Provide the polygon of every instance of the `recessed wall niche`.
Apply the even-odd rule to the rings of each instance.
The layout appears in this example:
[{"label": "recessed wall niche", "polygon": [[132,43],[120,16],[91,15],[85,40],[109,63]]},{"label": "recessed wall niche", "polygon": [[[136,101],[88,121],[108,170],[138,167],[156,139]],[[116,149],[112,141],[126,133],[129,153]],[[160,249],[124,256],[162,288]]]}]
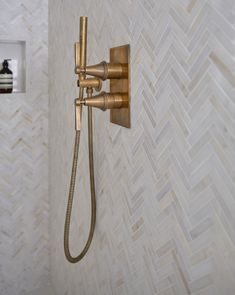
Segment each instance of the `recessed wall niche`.
[{"label": "recessed wall niche", "polygon": [[2,64],[5,58],[6,59],[11,59],[8,61],[9,67],[9,68],[13,73],[13,93],[25,93],[26,91],[26,43],[25,41],[17,40],[0,40],[0,69],[1,71],[3,67]]}]

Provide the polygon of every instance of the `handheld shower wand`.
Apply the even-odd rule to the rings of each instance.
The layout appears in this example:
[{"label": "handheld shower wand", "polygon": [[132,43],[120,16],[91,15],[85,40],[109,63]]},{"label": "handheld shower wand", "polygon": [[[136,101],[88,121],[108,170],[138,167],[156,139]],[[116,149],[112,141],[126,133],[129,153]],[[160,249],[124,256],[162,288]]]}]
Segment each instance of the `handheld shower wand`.
[{"label": "handheld shower wand", "polygon": [[[121,113],[114,113],[112,122],[119,124],[126,127],[130,127],[129,96],[129,45],[113,48],[114,52],[112,55],[115,62],[107,63],[105,61],[97,65],[86,67],[87,45],[87,17],[80,17],[80,18],[80,38],[79,43],[75,43],[75,73],[78,74],[79,98],[75,99],[75,130],[76,130],[72,168],[65,222],[64,229],[64,250],[67,260],[72,263],[80,261],[86,254],[91,244],[94,233],[96,218],[96,200],[94,174],[93,147],[92,109],[93,106],[104,110],[109,109],[118,111]],[[91,197],[91,218],[88,238],[81,252],[76,256],[71,255],[69,244],[69,236],[73,201],[75,189],[79,150],[82,115],[82,109],[83,105],[88,106],[88,134],[89,156],[90,189]],[[117,82],[112,84],[111,89],[117,90],[117,92],[106,93],[102,92],[96,96],[92,96],[93,90],[100,91],[102,86],[101,80],[112,79]],[[84,100],[84,90],[86,87],[87,97]],[[86,75],[91,75],[93,78],[86,78]],[[120,59],[120,62],[116,62],[116,59]],[[120,54],[115,53],[120,51]]]},{"label": "handheld shower wand", "polygon": [[[65,255],[69,262],[74,263],[78,262],[84,257],[88,250],[90,246],[94,233],[96,218],[96,203],[95,188],[94,175],[93,152],[93,146],[92,123],[92,110],[89,106],[88,113],[88,131],[89,153],[89,165],[90,179],[91,201],[91,222],[90,226],[89,235],[86,243],[80,254],[74,257],[70,254],[69,239],[69,235],[71,216],[74,193],[75,189],[76,177],[80,139],[82,112],[82,104],[77,104],[75,100],[76,132],[75,139],[74,152],[70,185],[68,201],[65,221],[64,232],[64,247]],[[85,69],[86,65],[87,43],[87,17],[80,17],[80,43],[75,43],[75,65]],[[84,91],[84,87],[80,86],[79,93],[79,99],[83,100]],[[79,75],[79,81],[83,81],[86,77],[86,74],[81,72]],[[90,94],[92,91],[90,88]]]}]

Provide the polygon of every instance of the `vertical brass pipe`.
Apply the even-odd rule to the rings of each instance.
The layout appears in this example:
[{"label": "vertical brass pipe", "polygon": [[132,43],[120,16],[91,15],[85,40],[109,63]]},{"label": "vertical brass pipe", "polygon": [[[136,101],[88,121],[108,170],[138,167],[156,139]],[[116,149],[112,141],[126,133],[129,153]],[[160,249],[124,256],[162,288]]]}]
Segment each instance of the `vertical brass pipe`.
[{"label": "vertical brass pipe", "polygon": [[80,18],[80,68],[81,68],[85,71],[86,64],[87,46],[87,17],[83,16],[81,17]]},{"label": "vertical brass pipe", "polygon": [[[86,77],[85,70],[86,66],[87,48],[87,17],[83,16],[81,17],[80,18],[80,26],[79,47],[79,54],[80,54],[79,58],[80,68],[83,69],[79,74],[79,81],[83,81]],[[82,107],[82,105],[75,107],[75,128],[78,132],[81,128]],[[82,100],[84,96],[84,87],[79,87],[79,100]]]}]

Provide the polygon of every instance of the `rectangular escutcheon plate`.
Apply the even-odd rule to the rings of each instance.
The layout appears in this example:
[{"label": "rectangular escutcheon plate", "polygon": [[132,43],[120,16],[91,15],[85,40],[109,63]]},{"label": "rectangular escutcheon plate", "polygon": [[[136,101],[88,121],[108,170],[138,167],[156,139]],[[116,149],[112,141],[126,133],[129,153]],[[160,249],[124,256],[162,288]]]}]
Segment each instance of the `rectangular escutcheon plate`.
[{"label": "rectangular escutcheon plate", "polygon": [[113,93],[127,93],[128,101],[128,107],[124,108],[116,109],[111,109],[110,112],[110,120],[112,123],[120,125],[127,128],[130,128],[131,123],[130,116],[130,45],[122,45],[124,46],[115,47],[110,49],[110,63],[120,63],[127,64],[128,68],[128,77],[124,79],[110,79],[110,92]]}]

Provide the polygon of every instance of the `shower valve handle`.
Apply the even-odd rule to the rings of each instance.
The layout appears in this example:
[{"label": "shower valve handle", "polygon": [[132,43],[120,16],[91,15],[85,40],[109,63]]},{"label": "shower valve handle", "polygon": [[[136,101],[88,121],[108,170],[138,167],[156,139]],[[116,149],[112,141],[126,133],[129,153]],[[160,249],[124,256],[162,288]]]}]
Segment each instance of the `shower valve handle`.
[{"label": "shower valve handle", "polygon": [[80,42],[75,42],[75,73],[79,75],[80,79],[84,79],[86,75],[92,76],[102,80],[113,79],[126,79],[128,76],[128,63],[108,63],[105,61],[103,61],[98,64],[90,66],[86,66],[87,36],[87,20],[85,17],[81,17],[80,22]]}]

